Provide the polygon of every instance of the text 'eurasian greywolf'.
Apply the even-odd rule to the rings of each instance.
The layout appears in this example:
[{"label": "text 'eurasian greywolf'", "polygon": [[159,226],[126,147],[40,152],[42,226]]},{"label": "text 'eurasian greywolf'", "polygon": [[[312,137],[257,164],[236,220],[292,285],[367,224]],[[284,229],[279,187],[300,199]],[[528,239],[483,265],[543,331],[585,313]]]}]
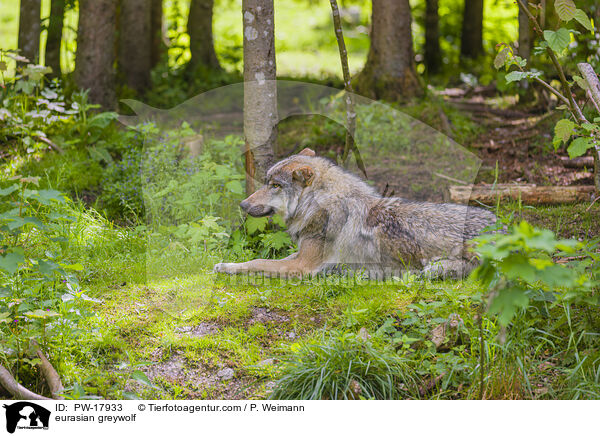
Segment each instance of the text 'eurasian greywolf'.
[{"label": "text 'eurasian greywolf'", "polygon": [[269,275],[292,276],[312,275],[346,267],[368,273],[372,277],[388,276],[400,270],[422,271],[428,277],[462,277],[469,273],[477,263],[477,259],[468,249],[468,241],[480,234],[482,230],[496,221],[495,215],[483,209],[454,204],[442,204],[412,201],[400,198],[384,198],[362,180],[325,158],[316,157],[312,150],[306,149],[301,152],[277,163],[269,169],[264,186],[239,204],[250,216],[260,217],[278,213],[283,216],[291,236],[298,246],[298,252],[280,260],[259,259],[241,263],[220,263],[214,266],[214,271],[232,274],[248,272],[262,272]]}]

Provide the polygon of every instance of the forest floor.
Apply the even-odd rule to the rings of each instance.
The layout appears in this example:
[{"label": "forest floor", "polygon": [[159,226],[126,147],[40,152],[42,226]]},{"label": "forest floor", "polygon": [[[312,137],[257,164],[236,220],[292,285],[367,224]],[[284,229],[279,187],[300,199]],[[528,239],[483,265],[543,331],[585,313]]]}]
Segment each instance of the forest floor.
[{"label": "forest floor", "polygon": [[[465,281],[422,282],[417,285],[400,282],[354,285],[338,280],[326,284],[311,281],[299,283],[273,281],[266,284],[241,281],[215,275],[210,266],[221,259],[208,259],[198,272],[173,279],[165,277],[146,283],[99,284],[92,289],[92,295],[104,299],[96,317],[91,320],[90,329],[100,331],[107,355],[117,352],[129,358],[129,366],[114,366],[112,373],[101,366],[96,369],[98,380],[110,379],[116,390],[142,398],[187,399],[265,399],[274,388],[277,366],[288,352],[307,339],[336,328],[365,331],[371,335],[388,319],[411,304],[443,304],[444,310],[456,313],[469,325],[474,326],[474,310],[464,298],[477,290],[473,282]],[[590,170],[565,168],[551,148],[553,117],[545,115],[526,113],[511,109],[502,110],[477,97],[450,101],[484,128],[469,147],[484,161],[477,183],[505,182],[568,185],[592,182]],[[587,204],[528,207],[509,202],[500,205],[500,213],[526,219],[568,237],[588,237],[599,234],[600,206]],[[495,392],[489,392],[489,398],[524,398],[523,387],[503,383],[504,368],[500,368]],[[529,376],[535,388],[533,398],[543,398],[554,381],[547,372],[534,370]],[[452,393],[441,390],[427,394],[427,398],[473,398],[473,392],[460,392],[460,387]],[[148,382],[123,378],[123,374],[133,368],[145,373]],[[97,394],[108,397],[112,395],[99,380]]]}]

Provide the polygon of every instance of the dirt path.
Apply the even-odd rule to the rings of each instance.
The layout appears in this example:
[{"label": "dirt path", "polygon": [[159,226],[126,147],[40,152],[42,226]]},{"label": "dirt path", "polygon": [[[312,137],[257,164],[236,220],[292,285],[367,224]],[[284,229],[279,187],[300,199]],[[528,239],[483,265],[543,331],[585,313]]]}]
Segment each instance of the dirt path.
[{"label": "dirt path", "polygon": [[484,161],[477,182],[493,182],[497,164],[498,168],[498,183],[530,183],[542,186],[554,185],[563,186],[593,184],[592,168],[566,168],[560,157],[569,157],[564,146],[555,151],[552,144],[554,133],[554,125],[560,117],[560,113],[540,113],[511,109],[501,109],[494,106],[493,99],[477,96],[469,98],[448,98],[449,102],[463,110],[478,124],[484,126],[484,131],[469,147]]}]

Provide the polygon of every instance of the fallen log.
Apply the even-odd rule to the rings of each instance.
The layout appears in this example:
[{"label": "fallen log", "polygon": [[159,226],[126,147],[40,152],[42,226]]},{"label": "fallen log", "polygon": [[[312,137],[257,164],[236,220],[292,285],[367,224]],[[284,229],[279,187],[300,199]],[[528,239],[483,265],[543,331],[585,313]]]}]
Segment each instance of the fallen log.
[{"label": "fallen log", "polygon": [[593,170],[594,166],[594,158],[591,156],[585,156],[577,157],[572,159],[568,157],[564,156],[560,156],[560,160],[563,166],[567,168],[588,168]]},{"label": "fallen log", "polygon": [[6,368],[0,365],[0,383],[15,399],[19,399],[40,400],[49,400],[50,398],[45,397],[35,393],[27,389],[18,383]]},{"label": "fallen log", "polygon": [[542,204],[566,204],[570,203],[591,201],[596,188],[590,185],[576,186],[547,186],[504,184],[497,184],[495,185],[455,186],[449,186],[450,197],[453,202],[466,204],[468,202],[473,203],[494,204],[498,199],[503,200],[520,200],[525,204],[531,205]]},{"label": "fallen log", "polygon": [[60,377],[57,372],[51,364],[41,349],[37,341],[33,340],[32,341],[33,348],[41,362],[39,365],[41,371],[45,378],[51,393],[52,398],[57,400],[64,399],[58,393],[64,390]]}]

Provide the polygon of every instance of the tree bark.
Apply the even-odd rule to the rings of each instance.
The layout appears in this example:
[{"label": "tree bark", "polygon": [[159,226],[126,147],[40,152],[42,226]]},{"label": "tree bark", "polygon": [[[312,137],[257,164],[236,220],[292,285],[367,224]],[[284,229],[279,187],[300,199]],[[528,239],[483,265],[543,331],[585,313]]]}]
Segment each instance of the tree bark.
[{"label": "tree bark", "polygon": [[46,47],[45,52],[45,65],[52,68],[52,76],[57,77],[62,74],[60,59],[62,37],[65,8],[65,0],[51,0],[51,7],[49,21]]},{"label": "tree bark", "polygon": [[214,0],[191,0],[187,27],[190,38],[190,50],[191,54],[190,67],[194,68],[201,66],[212,69],[220,69],[221,67],[215,52],[213,37],[213,14]]},{"label": "tree bark", "polygon": [[442,54],[440,50],[439,35],[439,17],[438,0],[426,0],[425,25],[425,63],[428,73],[433,74],[439,71],[442,63],[441,61]]},{"label": "tree bark", "polygon": [[151,19],[151,0],[121,0],[120,4],[119,29],[119,72],[124,84],[139,93],[150,87],[151,54],[152,50]]},{"label": "tree bark", "polygon": [[38,63],[39,61],[41,22],[40,16],[41,12],[41,0],[20,0],[18,42],[18,47],[20,51],[20,55],[25,57],[32,63]]},{"label": "tree bark", "polygon": [[79,19],[75,77],[76,84],[81,88],[89,90],[89,98],[91,102],[99,104],[106,110],[114,109],[116,105],[115,80],[115,65],[116,57],[115,46],[116,24],[116,14],[117,0],[79,0]]},{"label": "tree bark", "polygon": [[[531,51],[533,35],[533,30],[528,16],[525,11],[519,8],[518,17],[519,30],[518,43],[518,55],[529,62],[531,55]],[[519,84],[521,90],[519,96],[519,101],[522,103],[530,103],[536,98],[532,87],[528,80],[522,80]]]},{"label": "tree bark", "polygon": [[277,124],[278,120],[276,74],[276,65],[274,39],[274,9],[273,0],[242,0],[244,43],[243,51],[244,67],[244,124],[246,167],[246,190],[248,194],[253,193],[265,180],[266,172],[273,162],[275,145],[277,137]]},{"label": "tree bark", "polygon": [[417,96],[422,95],[423,91],[415,69],[411,24],[412,19],[409,0],[372,0],[372,24],[370,49],[365,66],[356,81],[356,88],[358,92],[370,98],[394,101],[403,100]]},{"label": "tree bark", "polygon": [[162,39],[163,15],[163,0],[151,0],[151,67],[154,68],[159,62],[165,51],[165,45]]},{"label": "tree bark", "polygon": [[483,25],[483,0],[465,0],[464,4],[463,17],[461,40],[461,55],[466,58],[474,59],[480,56],[483,52],[483,41],[482,37]]}]

